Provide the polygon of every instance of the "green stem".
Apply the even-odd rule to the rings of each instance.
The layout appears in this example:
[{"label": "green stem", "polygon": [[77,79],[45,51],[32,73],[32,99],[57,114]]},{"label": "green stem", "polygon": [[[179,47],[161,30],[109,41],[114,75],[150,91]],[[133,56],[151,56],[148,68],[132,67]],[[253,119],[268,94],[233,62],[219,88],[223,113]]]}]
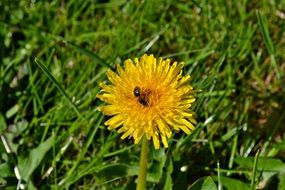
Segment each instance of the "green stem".
[{"label": "green stem", "polygon": [[147,170],[148,154],[148,141],[144,135],[142,142],[142,146],[140,158],[140,167],[138,179],[137,188],[135,189],[140,190],[146,190],[146,180]]}]

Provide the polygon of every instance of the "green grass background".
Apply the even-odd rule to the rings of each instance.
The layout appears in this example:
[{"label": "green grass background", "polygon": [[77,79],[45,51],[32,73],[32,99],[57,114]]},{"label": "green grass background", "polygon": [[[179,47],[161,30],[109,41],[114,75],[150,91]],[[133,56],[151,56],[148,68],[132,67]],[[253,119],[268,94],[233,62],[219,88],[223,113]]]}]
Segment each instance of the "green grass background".
[{"label": "green grass background", "polygon": [[[170,147],[166,149],[155,150],[151,148],[148,169],[148,189],[237,189],[285,189],[285,137],[284,133],[285,113],[285,1],[248,0],[216,1],[158,0],[132,1],[122,0],[104,1],[94,0],[78,1],[74,0],[34,1],[23,0],[19,1],[0,0],[0,115],[0,189],[13,189],[25,187],[29,189],[135,189],[139,160],[140,146],[134,145],[132,138],[122,141],[116,131],[108,131],[103,124],[106,119],[96,108],[102,103],[95,97],[99,90],[98,83],[106,80],[105,72],[110,66],[113,70],[116,64],[122,64],[125,59],[152,53],[157,57],[162,57],[185,62],[184,74],[191,74],[194,88],[203,90],[197,96],[197,102],[193,107],[197,115],[198,124],[194,133],[188,136],[182,133],[175,134],[169,141]],[[19,168],[20,175],[15,175],[14,166]],[[8,143],[10,151],[5,148],[4,143]]]}]

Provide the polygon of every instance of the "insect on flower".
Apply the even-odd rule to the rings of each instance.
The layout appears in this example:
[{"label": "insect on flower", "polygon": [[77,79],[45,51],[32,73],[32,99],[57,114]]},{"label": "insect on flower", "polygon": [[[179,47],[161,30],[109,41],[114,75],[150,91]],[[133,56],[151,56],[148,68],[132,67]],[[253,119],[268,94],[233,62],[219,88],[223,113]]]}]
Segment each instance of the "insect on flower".
[{"label": "insect on flower", "polygon": [[136,96],[138,100],[138,101],[141,105],[147,107],[145,106],[149,106],[149,101],[148,99],[151,92],[150,90],[142,90],[138,87],[135,87],[134,90],[134,96]]},{"label": "insect on flower", "polygon": [[134,95],[135,97],[139,97],[141,93],[141,89],[139,87],[135,87],[134,90]]},{"label": "insect on flower", "polygon": [[171,137],[173,131],[177,132],[181,130],[189,135],[194,129],[196,122],[194,118],[194,113],[190,108],[195,100],[193,87],[190,84],[191,77],[188,75],[182,76],[183,63],[174,62],[171,64],[170,60],[157,59],[152,55],[144,55],[140,58],[135,58],[134,61],[129,59],[124,62],[124,68],[117,64],[117,74],[111,70],[107,70],[107,76],[111,84],[100,83],[102,90],[97,97],[108,104],[98,108],[104,115],[113,116],[105,122],[109,130],[118,128],[118,132],[123,134],[120,138],[133,137],[135,144],[139,143],[142,138],[145,134],[148,140],[152,140],[155,148],[158,149],[161,141],[165,147],[168,147],[167,139]]}]

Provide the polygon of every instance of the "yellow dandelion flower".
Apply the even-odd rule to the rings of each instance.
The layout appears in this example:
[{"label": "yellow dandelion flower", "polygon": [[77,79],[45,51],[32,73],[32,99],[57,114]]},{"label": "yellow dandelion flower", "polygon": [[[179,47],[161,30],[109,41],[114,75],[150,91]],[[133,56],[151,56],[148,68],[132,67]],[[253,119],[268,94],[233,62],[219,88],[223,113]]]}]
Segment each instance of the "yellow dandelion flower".
[{"label": "yellow dandelion flower", "polygon": [[157,59],[152,55],[144,54],[140,59],[136,58],[133,61],[129,59],[124,62],[124,70],[119,64],[117,67],[117,74],[110,70],[107,71],[107,76],[112,84],[108,85],[101,83],[100,85],[102,89],[97,97],[108,104],[98,108],[105,115],[114,116],[105,122],[109,130],[120,128],[117,131],[124,134],[120,137],[124,139],[129,136],[133,137],[135,144],[139,143],[142,138],[145,134],[148,140],[152,139],[155,149],[160,148],[160,139],[166,149],[168,146],[167,138],[172,137],[172,130],[177,131],[181,130],[188,134],[193,130],[196,123],[193,112],[189,109],[195,100],[193,88],[189,83],[191,78],[189,75],[183,76],[182,73],[183,63],[171,63],[169,59]]}]

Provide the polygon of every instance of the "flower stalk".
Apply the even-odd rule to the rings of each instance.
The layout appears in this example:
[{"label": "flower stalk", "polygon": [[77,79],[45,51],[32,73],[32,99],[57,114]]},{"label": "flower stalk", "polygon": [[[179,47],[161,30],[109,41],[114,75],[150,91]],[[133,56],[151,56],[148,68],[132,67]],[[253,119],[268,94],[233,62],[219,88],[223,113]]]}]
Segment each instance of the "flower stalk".
[{"label": "flower stalk", "polygon": [[142,146],[140,158],[140,166],[138,180],[137,186],[136,190],[146,190],[146,181],[147,171],[148,153],[148,141],[145,136],[144,136],[142,140]]}]

